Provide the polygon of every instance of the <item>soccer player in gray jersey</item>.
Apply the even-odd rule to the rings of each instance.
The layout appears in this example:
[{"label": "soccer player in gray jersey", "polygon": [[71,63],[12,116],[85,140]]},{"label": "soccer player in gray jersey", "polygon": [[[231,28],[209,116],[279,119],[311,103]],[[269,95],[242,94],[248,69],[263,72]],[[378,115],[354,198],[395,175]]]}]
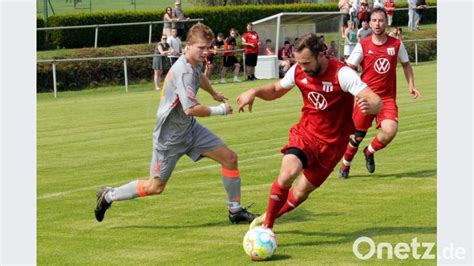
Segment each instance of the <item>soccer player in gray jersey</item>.
[{"label": "soccer player in gray jersey", "polygon": [[[214,35],[211,29],[202,23],[197,23],[188,32],[186,53],[180,57],[167,74],[157,114],[157,120],[153,135],[153,150],[150,168],[150,178],[146,180],[136,180],[116,188],[107,187],[100,189],[97,193],[97,202],[95,210],[95,217],[100,223],[103,219],[106,211],[111,205],[113,201],[120,201],[162,193],[180,157],[187,154],[194,162],[206,156],[222,165],[222,178],[227,195],[227,204],[229,212],[229,218],[232,223],[251,222],[257,215],[251,213],[241,206],[240,200],[241,186],[236,153],[228,148],[216,135],[206,128],[199,124],[195,117],[205,117],[215,115],[226,115],[232,113],[232,108],[227,102],[227,98],[222,94],[214,90],[207,79],[202,73],[201,66]],[[222,103],[216,106],[207,106],[200,104],[196,97],[199,87],[203,88],[217,101]]]}]

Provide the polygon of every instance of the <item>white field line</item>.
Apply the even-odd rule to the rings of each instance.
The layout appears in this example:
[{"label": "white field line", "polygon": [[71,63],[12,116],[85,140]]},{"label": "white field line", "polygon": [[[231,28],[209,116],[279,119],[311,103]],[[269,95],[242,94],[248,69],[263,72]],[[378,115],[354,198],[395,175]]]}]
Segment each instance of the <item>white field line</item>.
[{"label": "white field line", "polygon": [[[54,193],[50,193],[43,195],[37,197],[37,200],[46,199],[56,197],[61,197],[69,194],[83,191],[96,189],[100,187],[108,186],[113,185],[111,186],[118,185],[122,184],[127,181],[119,181],[121,182],[116,182],[111,184],[103,185],[97,185],[86,187],[60,192]],[[198,171],[201,170],[219,167],[221,166],[217,163],[212,164],[214,165],[210,165],[199,167],[197,167],[180,170],[174,171],[173,174]],[[245,162],[250,162],[269,158],[276,157],[281,155],[281,153],[277,153],[279,154],[275,154],[258,157],[251,158],[239,161],[239,164]],[[241,168],[245,168],[245,166],[243,167],[239,167]]]}]

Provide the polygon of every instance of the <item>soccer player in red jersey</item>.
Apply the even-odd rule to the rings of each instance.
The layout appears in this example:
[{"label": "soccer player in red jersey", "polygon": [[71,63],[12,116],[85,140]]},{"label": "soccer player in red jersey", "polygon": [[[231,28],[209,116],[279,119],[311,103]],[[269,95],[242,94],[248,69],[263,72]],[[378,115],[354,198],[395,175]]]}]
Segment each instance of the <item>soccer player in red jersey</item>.
[{"label": "soccer player in red jersey", "polygon": [[403,44],[400,40],[387,35],[385,32],[387,25],[387,16],[385,10],[381,8],[374,8],[370,17],[370,26],[372,30],[372,34],[370,38],[366,38],[357,44],[347,62],[349,66],[356,68],[360,64],[362,68],[361,79],[382,99],[383,107],[381,111],[375,115],[367,115],[362,112],[358,106],[354,107],[353,117],[355,128],[355,133],[351,136],[345,152],[339,176],[344,179],[348,178],[351,162],[374,119],[376,120],[376,127],[379,131],[370,144],[364,150],[367,170],[372,174],[375,170],[375,166],[374,153],[388,145],[395,136],[398,129],[398,108],[396,102],[396,66],[399,59],[401,63],[408,85],[408,89],[414,99],[419,97],[420,93],[416,88],[414,82],[414,76],[407,52]]},{"label": "soccer player in red jersey", "polygon": [[[325,46],[320,38],[312,33],[303,36],[296,42],[294,51],[296,63],[290,69],[282,80],[256,88],[248,90],[240,95],[237,100],[239,111],[243,111],[246,105],[251,112],[255,97],[270,101],[282,97],[296,85],[299,89],[303,97],[303,107],[300,121],[290,129],[288,144],[282,148],[283,157],[279,174],[272,184],[266,214],[256,218],[256,222],[251,224],[252,228],[262,223],[265,228],[272,228],[275,220],[283,214],[290,211],[307,199],[308,195],[323,183],[342,157],[350,135],[354,129],[352,121],[352,112],[354,104],[354,96],[356,96],[356,104],[363,113],[375,114],[381,109],[381,100],[360,78],[355,71],[334,57],[325,55]],[[302,171],[303,175],[297,182],[291,190],[292,183]]]}]

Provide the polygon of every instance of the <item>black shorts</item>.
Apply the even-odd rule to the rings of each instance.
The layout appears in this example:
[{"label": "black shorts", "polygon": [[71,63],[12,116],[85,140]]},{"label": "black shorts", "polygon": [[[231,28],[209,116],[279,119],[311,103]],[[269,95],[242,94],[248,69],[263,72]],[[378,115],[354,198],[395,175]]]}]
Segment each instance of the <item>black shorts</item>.
[{"label": "black shorts", "polygon": [[212,56],[207,56],[205,62],[206,60],[206,64],[208,65],[212,65],[213,63],[214,55],[210,55]]},{"label": "black shorts", "polygon": [[255,67],[257,63],[258,54],[257,53],[254,53],[250,54],[245,54],[245,64],[246,66]]},{"label": "black shorts", "polygon": [[234,56],[224,56],[223,61],[223,66],[229,68],[227,67],[231,67],[238,63],[239,63],[236,57]]}]

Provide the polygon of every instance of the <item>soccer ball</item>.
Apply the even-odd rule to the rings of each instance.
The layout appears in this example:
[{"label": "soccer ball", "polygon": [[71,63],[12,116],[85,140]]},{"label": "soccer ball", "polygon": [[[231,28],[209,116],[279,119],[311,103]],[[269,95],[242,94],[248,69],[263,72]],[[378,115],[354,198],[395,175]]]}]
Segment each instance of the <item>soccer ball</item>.
[{"label": "soccer ball", "polygon": [[245,235],[243,241],[243,248],[246,253],[252,260],[257,261],[265,260],[271,257],[275,253],[277,246],[276,239],[275,235],[271,229],[261,227],[257,227],[248,231]]}]

